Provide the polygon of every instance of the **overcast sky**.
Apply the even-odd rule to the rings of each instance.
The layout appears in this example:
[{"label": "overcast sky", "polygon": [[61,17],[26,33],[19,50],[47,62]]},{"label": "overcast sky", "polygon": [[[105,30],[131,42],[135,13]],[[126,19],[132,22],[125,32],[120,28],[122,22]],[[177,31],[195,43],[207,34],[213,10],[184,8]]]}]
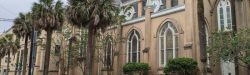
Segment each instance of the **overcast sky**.
[{"label": "overcast sky", "polygon": [[[30,11],[33,3],[36,2],[40,1],[38,0],[0,0],[0,20],[3,18],[6,19],[15,19],[18,15],[21,12],[25,13]],[[13,22],[14,21],[0,21],[0,32],[1,33],[6,30],[7,30],[12,26]],[[67,0],[60,0],[64,2],[65,5],[67,2]]]}]

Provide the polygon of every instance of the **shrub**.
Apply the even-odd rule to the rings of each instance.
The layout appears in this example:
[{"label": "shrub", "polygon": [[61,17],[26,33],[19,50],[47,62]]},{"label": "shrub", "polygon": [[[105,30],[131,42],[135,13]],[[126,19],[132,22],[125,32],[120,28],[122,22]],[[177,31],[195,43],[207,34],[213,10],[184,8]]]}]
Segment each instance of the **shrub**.
[{"label": "shrub", "polygon": [[128,63],[123,66],[123,71],[125,74],[129,74],[135,72],[143,73],[147,73],[147,72],[149,69],[150,68],[148,64],[146,63]]},{"label": "shrub", "polygon": [[180,74],[181,75],[192,75],[192,73],[194,73],[197,69],[197,62],[191,58],[178,58],[170,60],[169,61],[164,69],[164,73],[167,75],[167,74],[176,73]]}]

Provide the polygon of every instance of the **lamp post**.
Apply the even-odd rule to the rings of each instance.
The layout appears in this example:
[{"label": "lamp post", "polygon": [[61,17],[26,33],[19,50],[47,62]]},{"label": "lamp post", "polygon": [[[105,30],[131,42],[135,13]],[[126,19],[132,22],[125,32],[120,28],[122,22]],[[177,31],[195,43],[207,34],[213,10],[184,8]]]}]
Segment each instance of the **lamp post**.
[{"label": "lamp post", "polygon": [[[31,45],[30,55],[29,62],[29,66],[28,75],[33,75],[34,68],[35,64],[36,56],[36,44],[37,32],[35,30],[34,24],[32,27],[32,32]],[[24,66],[25,66],[25,65],[24,64]]]}]

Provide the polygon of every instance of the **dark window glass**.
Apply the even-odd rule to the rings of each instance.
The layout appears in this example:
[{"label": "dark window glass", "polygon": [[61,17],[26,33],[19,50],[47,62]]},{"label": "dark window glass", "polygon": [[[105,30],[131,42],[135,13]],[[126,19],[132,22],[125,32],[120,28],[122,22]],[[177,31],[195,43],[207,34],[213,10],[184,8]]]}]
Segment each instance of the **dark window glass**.
[{"label": "dark window glass", "polygon": [[129,44],[128,53],[128,61],[131,62],[130,60],[131,58],[131,42],[129,42],[128,46]]},{"label": "dark window glass", "polygon": [[220,19],[224,19],[223,8],[220,8],[220,13],[219,16],[220,14]]},{"label": "dark window glass", "polygon": [[108,42],[107,55],[106,59],[107,57],[107,65],[110,66],[112,61],[112,48],[111,41]]},{"label": "dark window glass", "polygon": [[226,10],[227,12],[227,19],[228,29],[231,29],[232,27],[232,23],[231,19],[233,19],[231,17],[230,6],[227,6]]},{"label": "dark window glass", "polygon": [[139,17],[138,16],[138,2],[134,2],[136,3],[133,3],[133,6],[135,10],[135,13],[132,19]]},{"label": "dark window glass", "polygon": [[60,55],[60,50],[61,46],[59,45],[55,45],[55,55]]},{"label": "dark window glass", "polygon": [[166,40],[166,50],[167,48],[166,53],[167,58],[166,59],[167,61],[165,62],[167,62],[171,59],[173,58],[173,36],[172,31],[168,29],[167,31]]},{"label": "dark window glass", "polygon": [[160,51],[161,56],[160,59],[162,60],[160,61],[162,65],[163,63],[164,65],[164,50],[160,50],[161,52]]},{"label": "dark window glass", "polygon": [[3,74],[6,75],[7,75],[7,69],[4,69],[4,70]]},{"label": "dark window glass", "polygon": [[107,38],[105,45],[105,48],[104,53],[105,51],[104,56],[104,66],[109,67],[109,70],[112,64],[112,49],[113,51],[112,47],[112,43],[111,38]]},{"label": "dark window glass", "polygon": [[175,54],[177,55],[174,56],[178,56],[178,48],[179,50],[178,46],[179,42],[178,44],[178,38],[179,37],[175,36],[175,41],[174,39],[175,43],[175,52],[176,50]]},{"label": "dark window glass", "polygon": [[147,0],[143,0],[142,5],[142,9],[141,7],[142,11],[142,16],[146,15],[145,14],[145,9],[144,9],[146,5]]},{"label": "dark window glass", "polygon": [[178,4],[178,0],[171,0],[171,7],[177,6]]},{"label": "dark window glass", "polygon": [[166,40],[166,47],[168,48],[172,48],[173,46],[173,40],[172,36],[173,36],[172,32],[169,28],[167,31]]},{"label": "dark window glass", "polygon": [[220,23],[221,27],[220,25],[222,31],[224,31],[224,19],[223,8],[220,8],[220,15],[219,13],[220,17]]},{"label": "dark window glass", "polygon": [[224,31],[224,20],[221,20],[221,31]]},{"label": "dark window glass", "polygon": [[162,0],[162,4],[160,8],[161,9],[159,10],[166,9],[166,0]]},{"label": "dark window glass", "polygon": [[5,57],[5,63],[11,62],[11,58]]},{"label": "dark window glass", "polygon": [[137,40],[138,46],[138,53],[137,51],[138,55],[138,59],[137,59],[139,63],[140,61],[140,42],[139,37],[140,39],[139,34],[137,31],[138,35],[138,40],[137,38],[138,42]]},{"label": "dark window glass", "polygon": [[136,62],[137,60],[137,43],[138,39],[134,36],[132,40],[132,47],[133,45],[132,49],[132,53],[133,53],[132,55],[133,59],[132,57],[132,62]]},{"label": "dark window glass", "polygon": [[164,36],[160,37],[160,45],[162,47],[160,47],[162,51],[164,48],[164,44],[163,40],[164,42],[164,37],[162,37]]}]

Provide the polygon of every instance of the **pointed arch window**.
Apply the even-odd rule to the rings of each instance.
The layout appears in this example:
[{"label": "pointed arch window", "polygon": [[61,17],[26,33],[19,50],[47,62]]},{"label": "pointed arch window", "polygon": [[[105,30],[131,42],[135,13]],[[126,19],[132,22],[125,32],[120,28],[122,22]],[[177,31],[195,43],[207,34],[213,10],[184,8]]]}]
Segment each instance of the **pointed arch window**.
[{"label": "pointed arch window", "polygon": [[132,30],[128,37],[127,46],[127,62],[140,62],[140,39],[139,32],[135,30]]},{"label": "pointed arch window", "polygon": [[108,67],[110,69],[112,64],[113,58],[113,52],[112,39],[111,37],[107,37],[105,45],[104,54],[104,67]]},{"label": "pointed arch window", "polygon": [[178,38],[177,34],[178,34],[176,29],[174,25],[170,22],[166,22],[160,30],[159,37],[159,65],[160,67],[164,67],[170,59],[176,58],[178,55],[177,56],[178,51],[177,53],[178,49]]},{"label": "pointed arch window", "polygon": [[220,0],[220,1],[217,7],[217,11],[218,23],[218,31],[231,31],[232,29],[232,18],[231,9],[231,5],[229,0]]}]

